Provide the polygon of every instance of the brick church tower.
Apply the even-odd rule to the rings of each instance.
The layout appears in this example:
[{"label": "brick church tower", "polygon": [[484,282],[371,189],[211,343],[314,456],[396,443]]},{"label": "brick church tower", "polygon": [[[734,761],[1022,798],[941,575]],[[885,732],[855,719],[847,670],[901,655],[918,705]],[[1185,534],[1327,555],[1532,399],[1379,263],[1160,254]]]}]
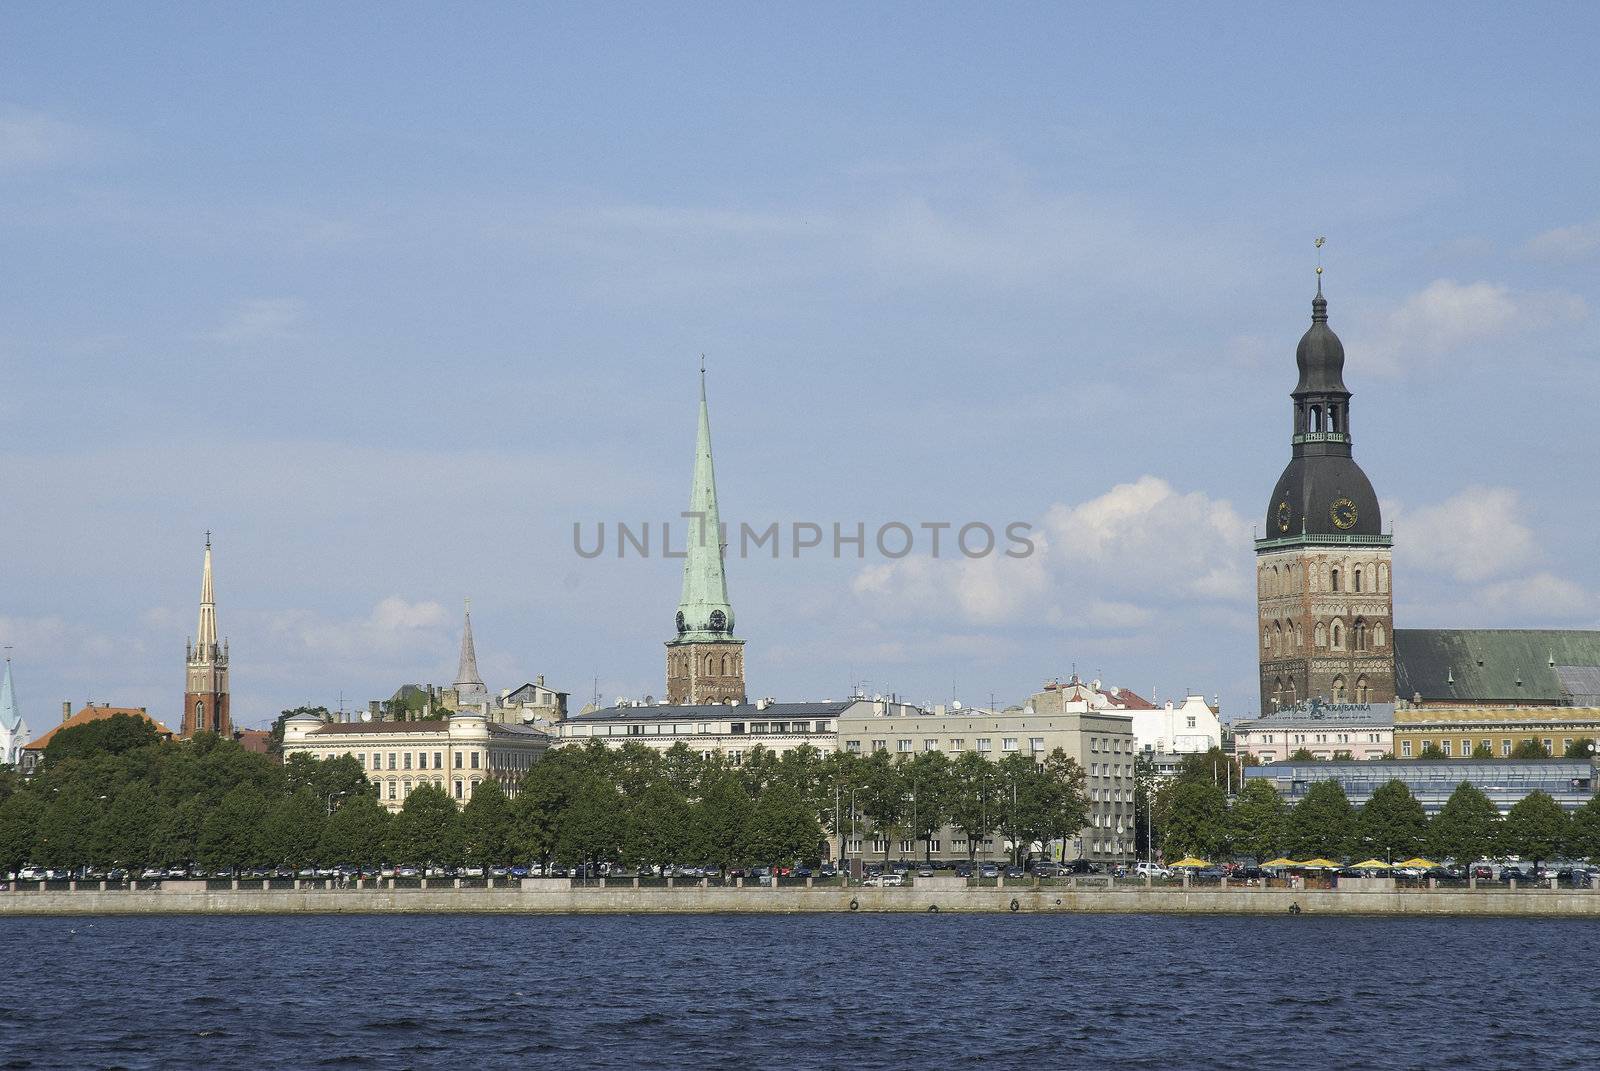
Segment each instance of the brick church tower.
[{"label": "brick church tower", "polygon": [[1391,536],[1383,533],[1378,500],[1368,478],[1352,457],[1348,391],[1342,379],[1343,345],[1329,326],[1320,268],[1311,325],[1296,349],[1299,380],[1293,393],[1292,457],[1273,491],[1266,517],[1266,537],[1256,541],[1261,712],[1267,715],[1313,697],[1338,703],[1393,703],[1395,694]]},{"label": "brick church tower", "polygon": [[722,703],[746,700],[742,639],[734,638],[734,614],[727,594],[705,384],[705,371],[702,363],[699,417],[681,599],[676,616],[676,636],[667,642],[667,696],[670,704]]},{"label": "brick church tower", "polygon": [[187,680],[180,737],[188,739],[201,732],[214,732],[230,740],[233,736],[229,706],[228,648],[226,642],[218,646],[213,591],[210,532],[207,532],[197,638],[187,649]]}]

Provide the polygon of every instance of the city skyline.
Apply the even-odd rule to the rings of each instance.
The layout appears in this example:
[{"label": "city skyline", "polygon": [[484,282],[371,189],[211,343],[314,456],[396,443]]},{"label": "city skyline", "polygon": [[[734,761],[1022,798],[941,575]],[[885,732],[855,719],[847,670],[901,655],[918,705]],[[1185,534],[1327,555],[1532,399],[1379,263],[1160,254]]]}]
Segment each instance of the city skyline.
[{"label": "city skyline", "polygon": [[[678,517],[689,481],[698,355],[707,352],[725,520],[1029,522],[1052,537],[1046,553],[1018,565],[748,558],[728,563],[752,697],[841,698],[853,681],[915,699],[1015,700],[1070,669],[1161,698],[1199,688],[1240,717],[1256,708],[1252,527],[1283,463],[1294,346],[1308,323],[1319,234],[1332,322],[1347,346],[1358,450],[1395,534],[1395,625],[1571,627],[1600,623],[1600,569],[1588,553],[1600,506],[1570,490],[1583,471],[1571,448],[1600,384],[1592,303],[1600,236],[1586,181],[1598,161],[1581,23],[1558,35],[1498,15],[1422,28],[1393,13],[1321,14],[1311,71],[1302,19],[1264,19],[1239,38],[1150,15],[1133,28],[1055,14],[1026,42],[997,25],[916,26],[913,52],[890,47],[890,14],[838,15],[720,56],[715,74],[680,64],[675,47],[740,39],[707,17],[648,41],[608,14],[530,20],[491,46],[471,23],[369,27],[330,13],[291,33],[240,16],[188,16],[182,45],[169,44],[171,12],[125,15],[72,9],[15,13],[0,80],[0,222],[26,283],[0,296],[0,496],[14,521],[0,536],[0,644],[12,646],[19,702],[37,734],[64,700],[140,705],[176,723],[202,530],[216,529],[218,627],[232,641],[234,722],[257,727],[293,705],[357,706],[411,680],[448,681],[459,651],[459,598],[473,597],[481,672],[495,692],[541,674],[574,697],[662,694],[660,643],[682,580],[677,561],[583,561],[570,549],[573,523]],[[221,70],[256,72],[197,94]],[[1472,137],[1438,117],[1474,115]]]}]

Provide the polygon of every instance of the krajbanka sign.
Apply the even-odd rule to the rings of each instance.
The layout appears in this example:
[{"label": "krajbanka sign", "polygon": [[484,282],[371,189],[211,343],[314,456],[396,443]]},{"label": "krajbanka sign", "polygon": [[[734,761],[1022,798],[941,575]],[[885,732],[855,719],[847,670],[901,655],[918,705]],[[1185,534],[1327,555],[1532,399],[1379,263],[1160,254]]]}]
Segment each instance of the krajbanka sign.
[{"label": "krajbanka sign", "polygon": [[1379,715],[1392,715],[1395,704],[1351,703],[1335,703],[1319,698],[1314,698],[1282,708],[1279,715],[1289,715],[1311,719],[1332,719]]}]

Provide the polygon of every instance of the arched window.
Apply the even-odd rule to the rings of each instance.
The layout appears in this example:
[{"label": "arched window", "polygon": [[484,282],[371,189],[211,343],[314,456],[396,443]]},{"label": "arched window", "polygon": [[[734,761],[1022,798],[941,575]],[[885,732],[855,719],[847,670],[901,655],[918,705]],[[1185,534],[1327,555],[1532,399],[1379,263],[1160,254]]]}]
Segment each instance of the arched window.
[{"label": "arched window", "polygon": [[1384,642],[1384,627],[1380,622],[1373,625],[1373,638],[1372,642],[1375,649],[1383,648]]},{"label": "arched window", "polygon": [[1321,432],[1323,429],[1323,416],[1321,406],[1313,405],[1310,410],[1310,430],[1313,432]]},{"label": "arched window", "polygon": [[1342,628],[1340,622],[1334,621],[1330,628],[1330,644],[1333,648],[1338,649],[1342,647]]},{"label": "arched window", "polygon": [[1387,590],[1389,581],[1388,570],[1388,566],[1380,563],[1378,567],[1378,591],[1382,592]]},{"label": "arched window", "polygon": [[1283,704],[1283,683],[1282,678],[1276,678],[1274,682],[1273,693],[1272,697],[1275,707],[1281,707]]},{"label": "arched window", "polygon": [[1271,649],[1271,632],[1270,627],[1264,627],[1263,632],[1263,651],[1270,653]]},{"label": "arched window", "polygon": [[1319,621],[1315,624],[1314,633],[1314,643],[1315,647],[1320,648],[1324,647],[1326,635],[1323,623]]},{"label": "arched window", "polygon": [[725,654],[722,657],[722,674],[725,676],[729,675],[730,671],[730,657]]},{"label": "arched window", "polygon": [[1297,701],[1297,693],[1294,679],[1290,679],[1287,686],[1287,699],[1288,705],[1293,706]]},{"label": "arched window", "polygon": [[1364,704],[1369,702],[1370,694],[1367,678],[1364,676],[1359,677],[1356,683],[1356,702]]},{"label": "arched window", "polygon": [[1352,591],[1359,594],[1362,590],[1362,569],[1358,567],[1353,571],[1352,582],[1353,586]]},{"label": "arched window", "polygon": [[1331,591],[1336,593],[1341,591],[1340,569],[1334,567],[1331,572]]},{"label": "arched window", "polygon": [[1366,650],[1366,626],[1363,620],[1357,619],[1352,628],[1352,649],[1359,652]]},{"label": "arched window", "polygon": [[1285,651],[1283,628],[1281,622],[1275,622],[1273,629],[1274,634],[1273,639],[1273,651],[1275,655],[1282,655]]},{"label": "arched window", "polygon": [[1331,686],[1331,696],[1333,701],[1337,703],[1343,703],[1346,699],[1346,685],[1342,676],[1334,679]]},{"label": "arched window", "polygon": [[1294,646],[1298,649],[1303,648],[1303,637],[1301,624],[1296,622],[1293,627]]}]

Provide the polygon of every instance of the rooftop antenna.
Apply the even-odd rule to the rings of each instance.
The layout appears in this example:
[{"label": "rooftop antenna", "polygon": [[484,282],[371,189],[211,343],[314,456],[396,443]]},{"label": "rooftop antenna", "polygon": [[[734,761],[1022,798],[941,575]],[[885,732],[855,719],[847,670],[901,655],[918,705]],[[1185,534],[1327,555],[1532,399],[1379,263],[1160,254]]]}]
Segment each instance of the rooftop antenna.
[{"label": "rooftop antenna", "polygon": [[1317,251],[1317,265],[1315,270],[1317,279],[1317,292],[1320,297],[1321,294],[1321,278],[1323,273],[1323,269],[1321,257],[1321,250],[1326,241],[1326,236],[1318,236],[1314,242],[1314,246]]},{"label": "rooftop antenna", "polygon": [[207,529],[205,533],[205,545],[208,550],[211,546],[211,530]]}]

